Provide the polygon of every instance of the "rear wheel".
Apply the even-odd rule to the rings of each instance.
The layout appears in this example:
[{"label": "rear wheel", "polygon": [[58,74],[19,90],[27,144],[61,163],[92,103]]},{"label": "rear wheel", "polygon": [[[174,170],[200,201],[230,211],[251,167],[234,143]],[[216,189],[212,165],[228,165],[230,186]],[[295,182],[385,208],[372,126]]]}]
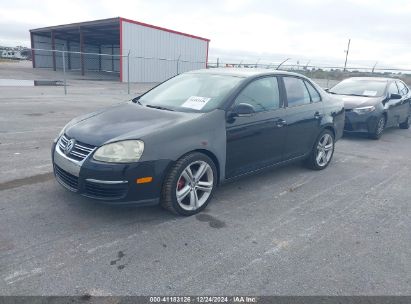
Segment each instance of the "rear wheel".
[{"label": "rear wheel", "polygon": [[317,140],[309,157],[306,162],[307,166],[312,169],[317,170],[321,170],[326,168],[329,164],[332,158],[334,151],[334,135],[331,131],[326,129],[322,131]]},{"label": "rear wheel", "polygon": [[375,127],[374,131],[369,133],[369,137],[373,139],[380,139],[384,130],[386,122],[385,116],[381,116],[378,120],[378,121]]},{"label": "rear wheel", "polygon": [[399,127],[402,129],[408,129],[410,128],[409,117],[407,117],[406,121],[402,123],[399,124]]},{"label": "rear wheel", "polygon": [[161,204],[164,208],[176,214],[188,216],[198,213],[206,207],[210,200],[217,184],[217,171],[214,163],[209,157],[201,153],[195,152],[182,157],[171,169],[166,178],[163,186]]}]

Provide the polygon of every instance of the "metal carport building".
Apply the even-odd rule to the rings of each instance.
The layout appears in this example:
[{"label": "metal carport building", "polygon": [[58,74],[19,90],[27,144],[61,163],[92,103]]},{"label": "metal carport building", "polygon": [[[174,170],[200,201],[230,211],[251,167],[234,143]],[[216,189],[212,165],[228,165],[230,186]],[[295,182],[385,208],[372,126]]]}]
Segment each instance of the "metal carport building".
[{"label": "metal carport building", "polygon": [[120,17],[41,28],[30,30],[31,44],[33,55],[33,68],[49,68],[57,71],[63,67],[62,52],[64,51],[66,71],[77,71],[82,75],[95,72],[105,72],[115,76],[121,81],[127,81],[129,76],[130,82],[158,82],[183,72],[206,67],[208,58],[209,39],[204,38],[160,27]]}]

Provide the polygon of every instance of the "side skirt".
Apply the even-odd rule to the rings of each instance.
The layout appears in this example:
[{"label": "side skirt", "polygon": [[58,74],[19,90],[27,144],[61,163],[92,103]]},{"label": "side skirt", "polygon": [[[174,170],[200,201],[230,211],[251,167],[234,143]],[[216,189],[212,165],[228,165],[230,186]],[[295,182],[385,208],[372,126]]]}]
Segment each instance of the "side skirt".
[{"label": "side skirt", "polygon": [[311,153],[307,153],[307,154],[297,157],[284,161],[266,166],[259,169],[254,170],[231,177],[223,180],[220,184],[220,185],[232,182],[239,179],[247,176],[256,174],[262,172],[267,171],[274,168],[286,166],[286,165],[300,161],[306,159],[309,155]]}]

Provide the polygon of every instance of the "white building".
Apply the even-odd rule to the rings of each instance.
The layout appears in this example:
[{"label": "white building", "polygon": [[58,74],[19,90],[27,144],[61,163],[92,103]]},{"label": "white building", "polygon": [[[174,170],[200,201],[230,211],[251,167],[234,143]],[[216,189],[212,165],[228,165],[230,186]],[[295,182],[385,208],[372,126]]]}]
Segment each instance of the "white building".
[{"label": "white building", "polygon": [[10,50],[2,50],[0,54],[0,57],[4,58],[15,59],[21,60],[27,58],[23,56],[19,50],[8,49]]},{"label": "white building", "polygon": [[[109,19],[55,26],[30,30],[31,38],[31,45],[33,49],[33,68],[44,68],[61,69],[63,65],[62,52],[53,52],[48,50],[68,51],[65,55],[65,68],[70,71],[78,71],[83,75],[95,72],[105,72],[117,75],[120,81],[127,81],[129,76],[130,82],[157,82],[162,81],[182,72],[198,69],[205,68],[207,64],[209,43],[208,39],[152,25],[118,17]],[[106,54],[101,56],[96,54]]]}]

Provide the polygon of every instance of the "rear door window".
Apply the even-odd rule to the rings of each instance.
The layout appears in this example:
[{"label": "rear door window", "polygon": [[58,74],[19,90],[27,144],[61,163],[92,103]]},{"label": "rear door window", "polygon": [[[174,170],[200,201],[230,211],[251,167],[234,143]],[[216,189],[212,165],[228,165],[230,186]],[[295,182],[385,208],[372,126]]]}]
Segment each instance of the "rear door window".
[{"label": "rear door window", "polygon": [[408,89],[401,81],[397,81],[398,89],[399,87],[400,94],[404,96],[405,95],[408,93]]},{"label": "rear door window", "polygon": [[317,102],[321,101],[321,97],[317,90],[307,81],[304,81],[309,92],[311,99],[312,102]]},{"label": "rear door window", "polygon": [[310,95],[305,84],[303,80],[295,77],[283,77],[288,103],[288,107],[292,107],[311,103],[311,100]]}]

